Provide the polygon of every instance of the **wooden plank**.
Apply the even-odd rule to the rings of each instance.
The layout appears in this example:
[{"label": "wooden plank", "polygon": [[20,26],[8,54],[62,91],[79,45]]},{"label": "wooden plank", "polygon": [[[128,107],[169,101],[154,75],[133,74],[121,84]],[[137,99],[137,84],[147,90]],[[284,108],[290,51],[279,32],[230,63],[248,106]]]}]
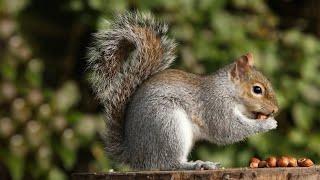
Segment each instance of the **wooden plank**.
[{"label": "wooden plank", "polygon": [[123,172],[97,173],[76,173],[72,174],[72,179],[75,180],[140,180],[168,180],[166,179],[173,180],[211,180],[215,179],[226,180],[248,179],[263,180],[267,179],[274,180],[286,180],[284,179],[293,180],[320,180],[320,164],[312,167],[290,167],[282,168],[278,167],[274,168],[257,168],[253,169],[247,168],[241,168],[219,169],[215,170],[193,171],[145,171]]}]

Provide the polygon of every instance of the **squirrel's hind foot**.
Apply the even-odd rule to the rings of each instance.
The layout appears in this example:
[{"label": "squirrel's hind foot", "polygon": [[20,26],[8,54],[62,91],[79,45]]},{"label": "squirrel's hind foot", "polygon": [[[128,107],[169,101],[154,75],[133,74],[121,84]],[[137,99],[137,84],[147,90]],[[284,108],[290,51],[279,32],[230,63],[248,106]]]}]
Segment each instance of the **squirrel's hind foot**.
[{"label": "squirrel's hind foot", "polygon": [[193,161],[189,162],[181,163],[181,166],[177,168],[183,170],[210,170],[220,168],[220,163],[218,162],[212,162],[208,161],[204,162],[205,161],[196,160],[198,161],[192,162]]}]

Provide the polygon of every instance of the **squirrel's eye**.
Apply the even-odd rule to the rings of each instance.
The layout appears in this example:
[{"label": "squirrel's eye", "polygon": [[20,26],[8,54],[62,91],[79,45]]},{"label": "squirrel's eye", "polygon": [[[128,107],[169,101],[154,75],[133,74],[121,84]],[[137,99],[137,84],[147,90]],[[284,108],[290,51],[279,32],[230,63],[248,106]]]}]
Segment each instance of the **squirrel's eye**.
[{"label": "squirrel's eye", "polygon": [[259,86],[253,86],[253,92],[256,94],[262,94],[262,88]]}]

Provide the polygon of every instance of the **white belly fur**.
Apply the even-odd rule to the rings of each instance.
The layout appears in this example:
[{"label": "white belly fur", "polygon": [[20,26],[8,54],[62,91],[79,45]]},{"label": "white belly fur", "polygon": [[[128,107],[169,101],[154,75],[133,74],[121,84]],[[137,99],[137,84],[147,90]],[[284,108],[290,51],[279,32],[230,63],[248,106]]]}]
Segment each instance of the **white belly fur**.
[{"label": "white belly fur", "polygon": [[183,151],[182,155],[183,154],[180,160],[182,161],[180,162],[187,162],[187,158],[190,151],[193,145],[193,134],[192,125],[190,120],[187,115],[185,111],[181,109],[176,109],[174,112],[174,114],[179,124],[178,131],[179,131],[178,136],[181,136],[179,137],[182,141]]}]

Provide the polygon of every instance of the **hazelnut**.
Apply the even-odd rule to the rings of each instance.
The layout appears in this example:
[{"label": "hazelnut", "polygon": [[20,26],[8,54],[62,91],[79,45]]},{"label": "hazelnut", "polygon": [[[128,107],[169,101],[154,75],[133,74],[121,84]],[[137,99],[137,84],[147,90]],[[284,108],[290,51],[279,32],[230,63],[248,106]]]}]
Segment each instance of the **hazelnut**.
[{"label": "hazelnut", "polygon": [[251,162],[249,166],[251,167],[249,168],[258,168],[258,163],[254,162],[253,162],[252,163]]},{"label": "hazelnut", "polygon": [[267,115],[260,113],[257,115],[257,119],[267,119],[269,117]]},{"label": "hazelnut", "polygon": [[260,159],[254,157],[250,159],[250,163],[259,163],[260,161]]},{"label": "hazelnut", "polygon": [[277,160],[276,158],[272,156],[273,157],[270,157],[266,159],[267,165],[267,167],[271,167],[271,168],[276,166]]},{"label": "hazelnut", "polygon": [[288,161],[289,161],[288,167],[297,167],[298,166],[297,161],[297,159],[292,157],[288,157]]},{"label": "hazelnut", "polygon": [[297,162],[300,167],[309,167],[314,165],[314,162],[313,164],[312,160],[305,158],[300,158],[300,160],[299,158]]},{"label": "hazelnut", "polygon": [[258,168],[258,164],[260,161],[260,159],[253,157],[252,159],[251,157],[249,164],[250,168]]},{"label": "hazelnut", "polygon": [[289,159],[286,157],[281,157],[281,158],[277,160],[276,165],[279,167],[287,167],[289,163]]},{"label": "hazelnut", "polygon": [[260,161],[258,164],[258,168],[262,168],[267,167],[267,162],[265,161]]}]

